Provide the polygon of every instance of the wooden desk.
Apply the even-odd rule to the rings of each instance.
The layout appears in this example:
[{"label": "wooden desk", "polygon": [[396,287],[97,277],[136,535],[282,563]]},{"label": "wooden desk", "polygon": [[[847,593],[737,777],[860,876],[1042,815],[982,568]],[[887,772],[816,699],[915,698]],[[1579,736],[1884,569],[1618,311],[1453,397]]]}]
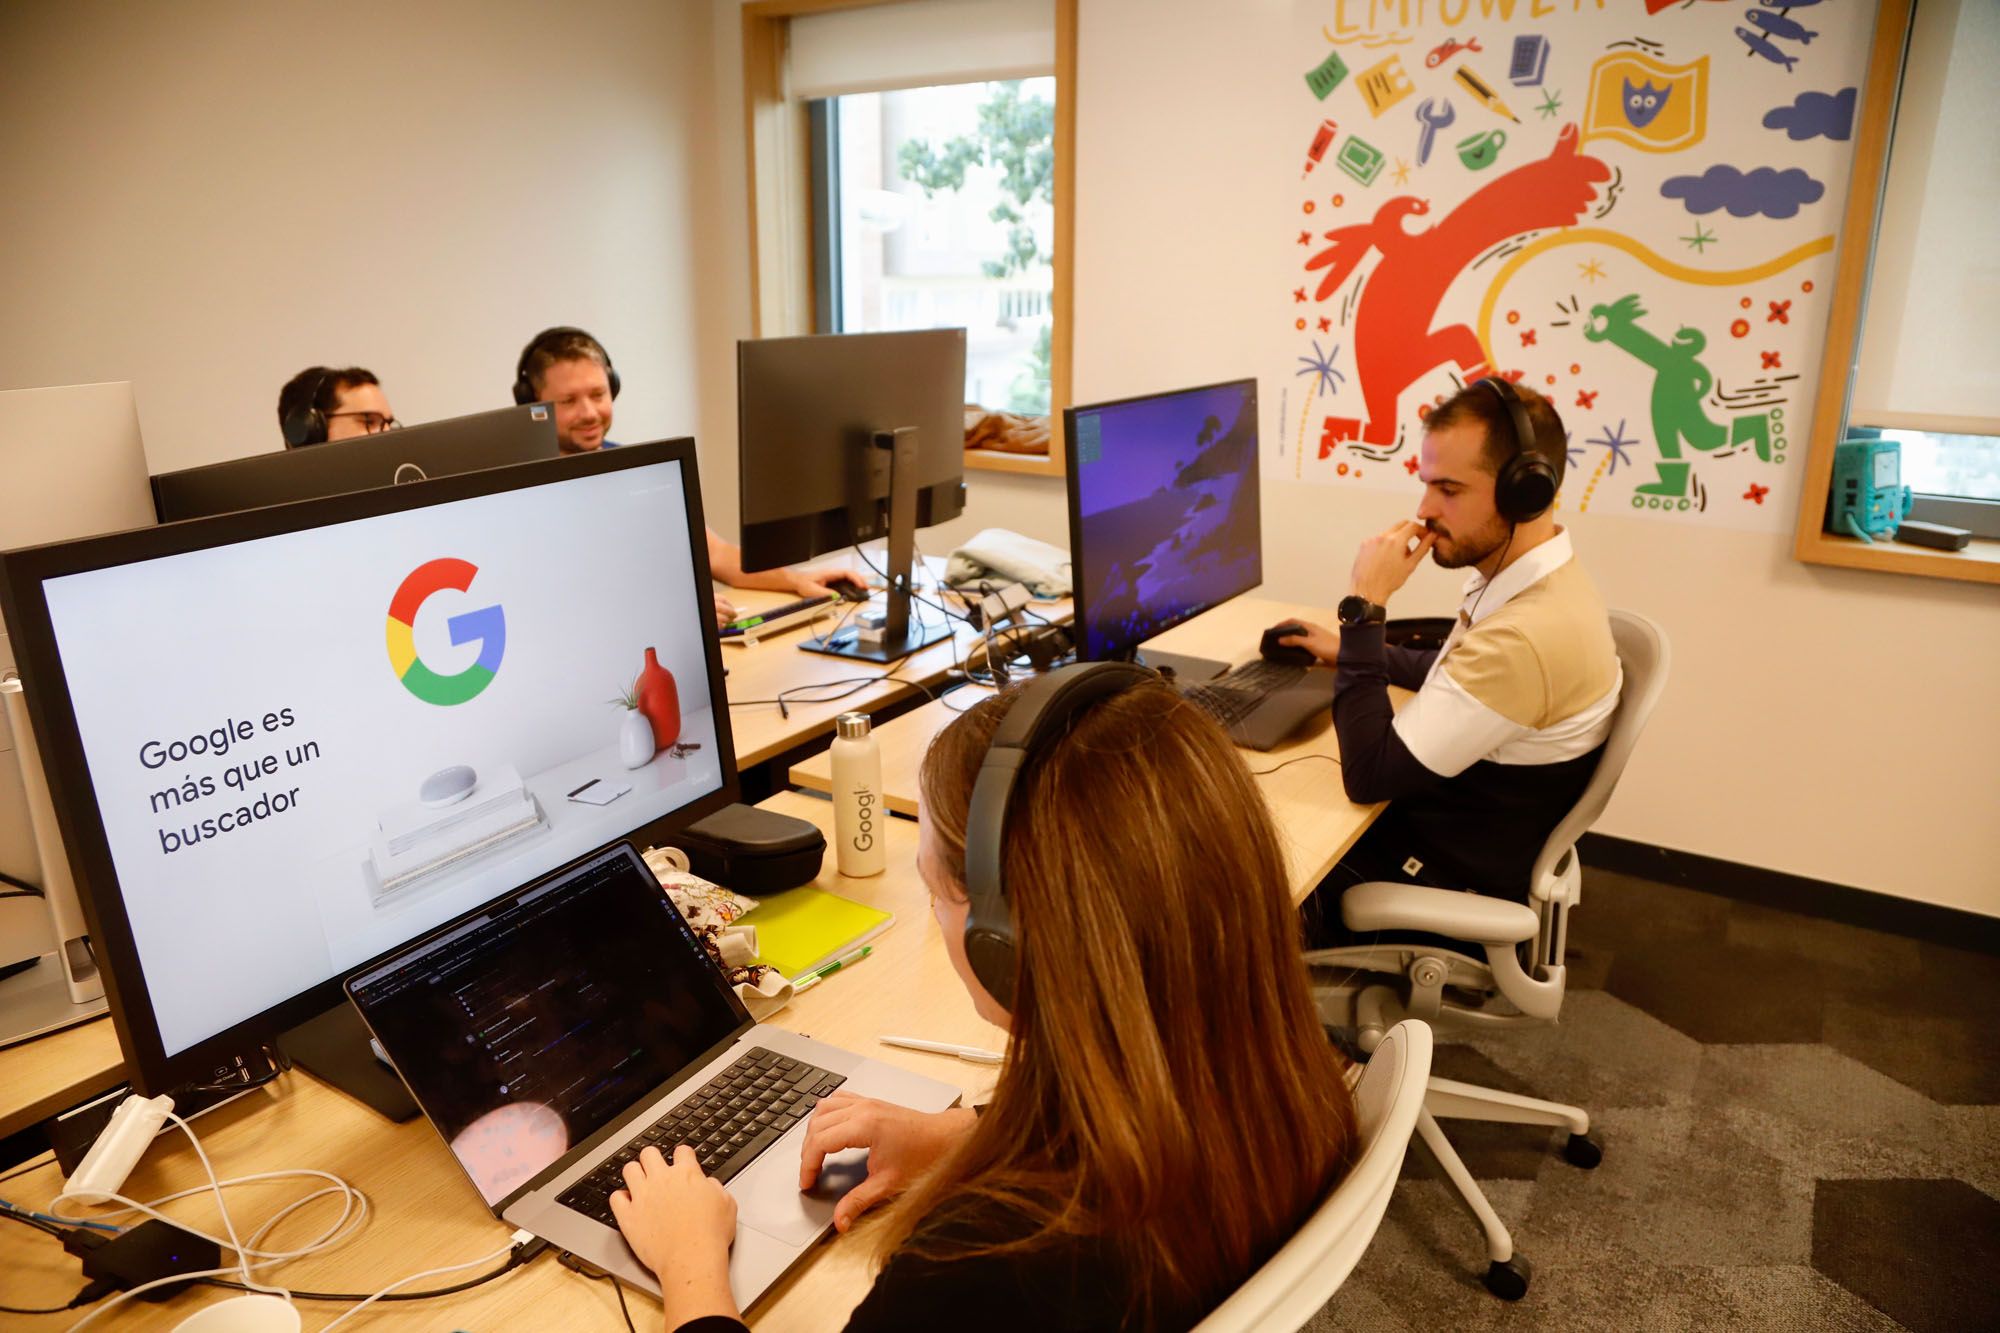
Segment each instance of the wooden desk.
[{"label": "wooden desk", "polygon": [[5,1138],[116,1085],[123,1077],[123,1059],[110,1018],[101,1016],[84,1023],[0,1050],[0,1138]]},{"label": "wooden desk", "polygon": [[[1345,799],[1338,773],[1338,741],[1329,715],[1270,752],[1240,752],[1258,779],[1283,838],[1294,899],[1302,901],[1350,848],[1385,806],[1356,804]],[[1160,649],[1229,661],[1233,665],[1254,656],[1262,629],[1288,619],[1303,618],[1327,625],[1333,618],[1324,610],[1256,598],[1237,598],[1152,640]],[[918,802],[917,775],[922,756],[937,733],[990,689],[968,685],[884,725],[876,734],[882,751],[884,802],[891,811],[915,817]],[[791,780],[801,788],[822,792],[831,791],[831,757],[825,752],[791,767]]]},{"label": "wooden desk", "polygon": [[[306,1290],[369,1291],[424,1268],[473,1259],[504,1246],[511,1229],[492,1219],[434,1131],[422,1120],[396,1126],[296,1070],[266,1093],[253,1094],[200,1120],[202,1143],[224,1177],[293,1166],[333,1171],[369,1196],[375,1213],[357,1238],[326,1254],[286,1264],[262,1274]],[[960,1086],[975,1100],[989,1092],[996,1070],[876,1044],[881,1033],[916,1035],[998,1049],[1005,1037],[977,1017],[944,952],[915,867],[916,828],[905,820],[889,822],[889,870],[866,881],[841,878],[828,866],[820,885],[895,913],[897,923],[877,938],[871,958],[802,995],[774,1022]],[[525,1269],[463,1294],[407,1306],[369,1308],[355,1328],[416,1324],[438,1329],[614,1328],[621,1325],[611,1287],[570,1274],[547,1253]],[[821,1330],[838,1326],[873,1281],[872,1250],[865,1230],[821,1247],[748,1312],[759,1330]],[[13,1226],[7,1233],[0,1271],[0,1304],[28,1307],[62,1304],[82,1285],[75,1262],[55,1241]],[[130,1196],[149,1200],[205,1179],[185,1139],[170,1135],[153,1147],[127,1184]],[[196,1288],[158,1306],[131,1301],[104,1322],[107,1327],[169,1329],[195,1308],[231,1294],[215,1288]],[[238,1229],[253,1229],[308,1185],[283,1183],[228,1191]],[[24,1207],[45,1207],[62,1183],[52,1164],[8,1182],[4,1197]],[[789,792],[765,804],[831,829],[831,806],[824,801]],[[324,1227],[337,1212],[320,1201],[272,1237],[275,1247]],[[196,1196],[169,1206],[174,1215],[211,1231],[221,1226],[211,1199]],[[631,1291],[637,1325],[657,1328],[660,1307],[649,1297]],[[348,1306],[301,1301],[309,1327],[320,1327]],[[24,1327],[66,1328],[81,1312],[21,1321]],[[424,1285],[445,1285],[472,1275],[461,1272]]]},{"label": "wooden desk", "polygon": [[[907,698],[942,681],[981,637],[968,626],[958,622],[953,636],[924,648],[895,667],[803,652],[796,646],[813,631],[803,626],[744,647],[722,647],[735,752],[739,769],[752,767],[816,738],[831,735],[838,714],[855,709],[872,710]],[[786,717],[775,703],[751,703],[747,701],[776,699],[781,692],[812,684],[884,676],[883,681],[839,698],[818,702],[788,700]],[[777,605],[794,598],[782,593],[730,592],[731,598],[743,611]],[[1033,610],[1053,622],[1066,623],[1074,611],[1067,600],[1056,603],[1033,603]],[[933,619],[942,613],[932,607],[919,607],[925,616]],[[927,587],[924,595],[938,601],[936,589]],[[931,560],[932,569],[941,573],[943,561]],[[838,618],[837,613],[825,622],[828,627]],[[822,693],[839,694],[840,687]]]}]

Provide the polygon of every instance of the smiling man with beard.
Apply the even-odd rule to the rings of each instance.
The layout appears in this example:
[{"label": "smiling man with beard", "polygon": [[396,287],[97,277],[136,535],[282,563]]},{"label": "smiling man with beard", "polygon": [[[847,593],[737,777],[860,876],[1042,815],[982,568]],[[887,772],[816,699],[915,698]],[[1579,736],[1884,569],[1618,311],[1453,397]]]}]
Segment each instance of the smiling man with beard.
[{"label": "smiling man with beard", "polygon": [[[1337,668],[1334,707],[1346,793],[1354,802],[1390,801],[1389,808],[1321,885],[1306,909],[1309,932],[1317,945],[1341,941],[1337,895],[1353,883],[1389,879],[1526,899],[1534,857],[1589,782],[1617,706],[1622,676],[1604,604],[1552,512],[1567,457],[1564,428],[1546,397],[1491,378],[1468,385],[1429,416],[1417,460],[1425,494],[1416,515],[1365,541],[1356,556],[1337,632],[1313,625],[1287,640]],[[1385,644],[1386,605],[1427,554],[1445,568],[1470,569],[1455,624],[1443,648],[1426,653]],[[1417,691],[1398,713],[1390,705],[1390,684]]]}]

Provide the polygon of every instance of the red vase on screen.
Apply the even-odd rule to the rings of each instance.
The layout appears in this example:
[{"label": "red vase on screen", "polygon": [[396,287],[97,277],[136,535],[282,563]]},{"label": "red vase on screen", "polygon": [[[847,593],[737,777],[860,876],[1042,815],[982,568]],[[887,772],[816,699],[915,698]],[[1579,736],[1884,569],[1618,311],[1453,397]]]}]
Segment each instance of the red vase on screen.
[{"label": "red vase on screen", "polygon": [[671,672],[659,664],[655,648],[648,648],[645,653],[645,664],[634,685],[640,710],[651,723],[657,753],[675,744],[681,732],[681,713],[677,684]]}]

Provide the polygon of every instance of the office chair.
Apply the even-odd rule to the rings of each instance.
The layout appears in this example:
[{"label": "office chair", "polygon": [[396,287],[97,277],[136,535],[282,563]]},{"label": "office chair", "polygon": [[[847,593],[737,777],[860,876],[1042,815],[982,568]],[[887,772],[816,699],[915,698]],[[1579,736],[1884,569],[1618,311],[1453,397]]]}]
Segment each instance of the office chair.
[{"label": "office chair", "polygon": [[1432,1034],[1424,1023],[1405,1020],[1382,1034],[1353,1091],[1361,1145],[1354,1166],[1287,1243],[1195,1328],[1195,1333],[1256,1333],[1301,1327],[1328,1302],[1366,1250],[1386,1210],[1423,1104],[1432,1057]]},{"label": "office chair", "polygon": [[[1574,844],[1602,812],[1666,683],[1670,659],[1669,643],[1657,624],[1636,613],[1614,610],[1608,614],[1623,673],[1621,698],[1601,757],[1584,794],[1548,838],[1532,869],[1529,904],[1473,893],[1386,882],[1356,884],[1341,896],[1343,922],[1351,932],[1416,932],[1445,938],[1434,943],[1381,941],[1306,953],[1323,1022],[1331,1028],[1353,1028],[1362,1051],[1373,1051],[1391,1026],[1412,1017],[1427,1022],[1440,1034],[1501,1031],[1556,1021],[1564,997],[1568,914],[1580,900],[1580,868]],[[1567,1127],[1564,1159],[1586,1170],[1599,1164],[1602,1148],[1590,1137],[1588,1112],[1575,1107],[1433,1077],[1416,1129],[1483,1228],[1491,1261],[1483,1282],[1495,1296],[1516,1301],[1528,1290],[1530,1265],[1513,1251],[1511,1236],[1437,1124],[1437,1117]]]}]

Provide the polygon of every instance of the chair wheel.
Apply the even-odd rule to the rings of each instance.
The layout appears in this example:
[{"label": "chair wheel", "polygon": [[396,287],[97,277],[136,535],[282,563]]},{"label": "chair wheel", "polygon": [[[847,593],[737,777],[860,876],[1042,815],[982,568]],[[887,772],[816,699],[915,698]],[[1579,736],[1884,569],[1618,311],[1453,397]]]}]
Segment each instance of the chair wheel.
[{"label": "chair wheel", "polygon": [[1585,1170],[1593,1169],[1601,1163],[1603,1152],[1601,1145],[1588,1136],[1573,1133],[1568,1136],[1562,1151],[1565,1160],[1572,1165]]},{"label": "chair wheel", "polygon": [[1489,1292],[1502,1300],[1517,1301],[1524,1297],[1530,1284],[1531,1266],[1524,1256],[1517,1253],[1507,1261],[1491,1263],[1482,1281]]}]

